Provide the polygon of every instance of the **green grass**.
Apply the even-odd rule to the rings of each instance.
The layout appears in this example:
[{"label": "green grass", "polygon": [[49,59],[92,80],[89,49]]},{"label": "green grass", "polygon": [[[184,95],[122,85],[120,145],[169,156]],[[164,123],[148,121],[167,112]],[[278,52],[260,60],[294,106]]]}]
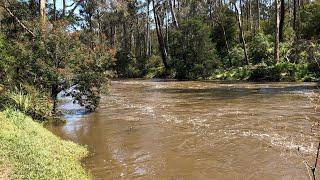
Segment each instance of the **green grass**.
[{"label": "green grass", "polygon": [[86,179],[90,179],[90,175],[82,168],[80,160],[88,154],[87,149],[72,142],[62,140],[54,135],[40,124],[34,121],[24,114],[14,110],[8,109],[0,113],[0,177],[10,177],[10,179],[75,179],[79,180]]}]

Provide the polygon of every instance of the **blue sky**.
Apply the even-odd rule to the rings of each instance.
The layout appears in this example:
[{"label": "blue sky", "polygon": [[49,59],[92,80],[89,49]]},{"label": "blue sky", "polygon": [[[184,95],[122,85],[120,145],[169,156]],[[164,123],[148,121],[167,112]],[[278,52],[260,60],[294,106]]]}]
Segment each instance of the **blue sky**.
[{"label": "blue sky", "polygon": [[[57,7],[58,9],[62,9],[62,0],[57,0]],[[69,4],[73,3],[69,0],[65,1],[67,2],[67,5],[71,5]],[[53,3],[53,1],[52,0],[48,0],[49,3]]]}]

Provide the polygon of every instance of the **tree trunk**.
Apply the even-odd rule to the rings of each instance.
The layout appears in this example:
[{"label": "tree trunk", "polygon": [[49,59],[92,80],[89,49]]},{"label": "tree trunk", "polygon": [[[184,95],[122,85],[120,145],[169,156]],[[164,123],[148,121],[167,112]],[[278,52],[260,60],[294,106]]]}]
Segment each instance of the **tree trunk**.
[{"label": "tree trunk", "polygon": [[281,43],[283,40],[284,27],[285,17],[285,2],[284,0],[280,0],[280,15],[279,30],[279,39]]},{"label": "tree trunk", "polygon": [[153,6],[154,20],[155,18],[156,29],[158,40],[159,46],[159,50],[160,50],[163,63],[164,66],[167,71],[168,69],[168,63],[167,65],[168,60],[168,56],[162,32],[160,22],[160,18],[156,11],[155,6],[154,0],[152,0]]},{"label": "tree trunk", "polygon": [[257,20],[257,27],[259,31],[260,28],[260,0],[257,0],[257,17],[258,15]]},{"label": "tree trunk", "polygon": [[293,0],[293,30],[296,31],[296,23],[297,11],[297,7],[296,9],[297,2],[296,1],[298,0]]},{"label": "tree trunk", "polygon": [[46,27],[46,14],[45,10],[46,6],[46,0],[40,0],[39,4],[40,4],[39,12],[40,16],[40,22],[41,30],[44,31]]},{"label": "tree trunk", "polygon": [[56,114],[57,110],[57,97],[59,92],[58,88],[59,89],[57,82],[56,81],[53,85],[52,83],[51,90],[51,98],[53,102],[52,113],[54,115]]},{"label": "tree trunk", "polygon": [[150,6],[149,8],[150,4],[150,0],[147,0],[147,37],[146,44],[147,42],[146,56],[150,56],[151,54],[151,50],[150,46],[151,48],[150,33],[150,19],[149,21],[150,13]]},{"label": "tree trunk", "polygon": [[249,5],[249,0],[246,0],[246,6],[245,4],[246,8],[245,11],[246,9],[246,21],[247,19],[246,24],[246,30],[249,31],[250,22],[250,18]]},{"label": "tree trunk", "polygon": [[33,16],[35,17],[36,15],[36,10],[37,12],[36,8],[36,4],[35,0],[30,0],[30,8]]},{"label": "tree trunk", "polygon": [[239,1],[240,10],[241,20],[242,22],[240,23],[244,24],[243,21],[243,6],[242,8],[243,4],[242,6],[242,0]]},{"label": "tree trunk", "polygon": [[[167,51],[169,52],[169,10],[168,6],[169,6],[171,5],[167,4],[165,15],[165,20],[166,20],[165,24],[166,22],[165,26],[166,30],[165,28],[166,32],[166,38],[165,36],[166,41],[165,42]],[[172,1],[170,0],[169,0],[170,2]]]},{"label": "tree trunk", "polygon": [[53,11],[54,15],[53,14],[54,18],[54,21],[57,21],[57,12],[56,14],[57,10],[56,5],[56,0],[53,0],[54,13]]},{"label": "tree trunk", "polygon": [[176,28],[179,28],[179,25],[175,14],[173,5],[171,0],[168,0],[169,2],[171,13],[173,21],[174,24]]},{"label": "tree trunk", "polygon": [[62,16],[63,18],[66,14],[66,0],[63,0],[63,4],[61,5],[63,5],[62,12]]},{"label": "tree trunk", "polygon": [[249,1],[249,8],[248,6],[249,10],[249,16],[250,30],[254,29],[253,28],[253,23],[252,10],[252,4],[251,0],[247,0]]},{"label": "tree trunk", "polygon": [[279,36],[279,27],[280,23],[279,12],[279,7],[280,9],[279,4],[280,6],[279,0],[275,0],[275,23],[276,21],[275,26],[275,36],[274,57],[275,62],[278,62],[279,60],[279,55],[280,57],[279,50],[279,45],[280,41]]},{"label": "tree trunk", "polygon": [[209,18],[212,19],[212,4],[211,0],[208,0],[209,16]]},{"label": "tree trunk", "polygon": [[223,31],[223,34],[226,47],[229,61],[229,66],[232,67],[232,61],[230,57],[230,53],[229,46],[226,35],[226,30],[225,32],[224,24],[220,23],[219,23]]},{"label": "tree trunk", "polygon": [[244,53],[246,64],[249,65],[249,61],[246,48],[246,44],[245,42],[243,29],[241,21],[241,16],[235,3],[232,3],[234,6],[237,16],[238,24],[240,32],[240,41],[242,42]]}]

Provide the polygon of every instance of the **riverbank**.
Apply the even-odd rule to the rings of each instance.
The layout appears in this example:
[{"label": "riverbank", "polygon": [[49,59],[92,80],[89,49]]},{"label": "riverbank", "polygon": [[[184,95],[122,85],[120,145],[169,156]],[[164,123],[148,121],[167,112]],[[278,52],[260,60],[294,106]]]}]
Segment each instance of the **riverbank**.
[{"label": "riverbank", "polygon": [[80,160],[86,156],[88,152],[86,148],[69,141],[62,140],[54,135],[40,124],[34,121],[29,117],[15,110],[8,109],[0,113],[0,179],[78,179],[90,179],[90,175],[82,168]]},{"label": "riverbank", "polygon": [[[182,79],[189,80],[207,80],[238,81],[261,82],[315,82],[319,81],[319,75],[316,67],[312,64],[298,64],[287,62],[281,62],[277,63],[273,65],[268,65],[264,63],[253,65],[249,65],[241,67],[236,67],[225,69],[216,69],[209,72],[200,76],[195,76],[187,79],[188,75]],[[175,72],[170,70],[166,72],[162,66],[158,68],[152,68],[146,71],[146,74],[142,76],[147,79],[158,78],[164,78],[175,79],[177,78]]]}]

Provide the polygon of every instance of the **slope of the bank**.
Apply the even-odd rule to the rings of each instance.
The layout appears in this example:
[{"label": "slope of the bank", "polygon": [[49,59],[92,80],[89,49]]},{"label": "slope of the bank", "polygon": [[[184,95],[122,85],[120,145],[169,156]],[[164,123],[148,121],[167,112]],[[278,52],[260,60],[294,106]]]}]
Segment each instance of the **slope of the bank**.
[{"label": "slope of the bank", "polygon": [[86,156],[87,150],[83,147],[71,142],[62,140],[51,133],[40,124],[34,121],[30,118],[19,112],[12,110],[6,110],[0,113],[0,178],[9,179],[78,179],[89,179],[90,177],[81,166],[80,159]]}]

